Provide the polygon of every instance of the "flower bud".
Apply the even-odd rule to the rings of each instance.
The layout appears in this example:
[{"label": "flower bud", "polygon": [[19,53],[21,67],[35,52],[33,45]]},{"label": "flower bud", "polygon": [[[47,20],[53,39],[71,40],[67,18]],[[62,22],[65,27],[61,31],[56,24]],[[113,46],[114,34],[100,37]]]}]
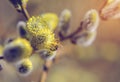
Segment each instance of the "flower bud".
[{"label": "flower bud", "polygon": [[4,46],[0,45],[0,57],[3,53],[3,47]]},{"label": "flower bud", "polygon": [[28,75],[32,72],[33,68],[32,62],[28,59],[24,59],[22,60],[17,62],[16,64],[16,68],[18,73],[23,76],[27,76]]},{"label": "flower bud", "polygon": [[25,8],[26,7],[28,0],[9,0],[17,10],[19,12],[23,11],[22,10],[21,6],[22,4]]},{"label": "flower bud", "polygon": [[45,60],[52,60],[56,55],[56,51],[51,51],[47,49],[42,49],[37,52],[41,57],[42,58]]},{"label": "flower bud", "polygon": [[104,20],[111,19],[115,19],[120,18],[120,0],[106,0],[104,3],[104,4],[100,10],[100,17]]},{"label": "flower bud", "polygon": [[61,23],[62,21],[67,22],[70,20],[71,16],[71,11],[67,9],[65,9],[61,12],[60,19]]},{"label": "flower bud", "polygon": [[62,35],[65,36],[67,35],[69,27],[71,16],[71,11],[67,9],[65,9],[61,12],[60,16],[59,20],[60,18],[59,24],[59,28]]},{"label": "flower bud", "polygon": [[22,4],[21,0],[8,0],[11,2],[18,12],[21,12],[22,10],[22,9],[20,5]]},{"label": "flower bud", "polygon": [[80,34],[75,36],[71,39],[72,43],[82,46],[86,46],[84,47],[89,46],[92,44],[96,37],[96,31],[90,32],[92,31],[85,31],[81,33]]},{"label": "flower bud", "polygon": [[3,49],[3,53],[4,59],[8,62],[15,62],[25,58],[30,57],[32,52],[32,48],[30,44],[27,40],[20,38],[18,38],[14,40],[6,45],[5,46],[4,51]]},{"label": "flower bud", "polygon": [[98,12],[94,9],[92,9],[90,10],[86,13],[84,18],[81,23],[83,29],[89,31],[94,31],[98,28],[99,22],[99,17]]},{"label": "flower bud", "polygon": [[23,21],[19,21],[17,25],[18,32],[20,37],[24,38],[28,40],[29,40],[29,35],[26,29],[26,23]]},{"label": "flower bud", "polygon": [[52,13],[45,13],[40,16],[44,19],[48,26],[51,30],[52,31],[54,31],[56,28],[58,24],[58,16],[56,14]]},{"label": "flower bud", "polygon": [[22,3],[24,7],[26,7],[28,2],[28,0],[22,0]]},{"label": "flower bud", "polygon": [[[0,57],[2,57],[3,53],[3,47],[4,46],[0,45]],[[3,69],[2,65],[0,63],[0,71],[4,70]]]},{"label": "flower bud", "polygon": [[52,49],[50,48],[55,47],[59,44],[57,44],[57,39],[56,41],[55,36],[53,32],[52,32],[43,18],[39,16],[35,17],[33,17],[28,20],[27,24],[27,28],[26,29],[28,33],[30,36],[29,41],[30,39],[31,44],[34,49],[34,50],[45,49]]}]

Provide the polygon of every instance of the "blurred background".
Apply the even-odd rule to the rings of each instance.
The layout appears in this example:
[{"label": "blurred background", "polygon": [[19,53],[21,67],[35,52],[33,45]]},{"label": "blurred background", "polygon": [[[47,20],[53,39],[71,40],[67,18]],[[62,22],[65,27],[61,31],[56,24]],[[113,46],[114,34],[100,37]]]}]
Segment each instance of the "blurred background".
[{"label": "blurred background", "polygon": [[[61,55],[57,62],[52,66],[49,73],[48,74],[47,82],[120,82],[120,77],[119,79],[120,73],[120,37],[119,39],[120,33],[120,19],[113,19],[115,20],[111,20],[103,21],[105,20],[100,20],[100,24],[97,31],[97,35],[96,39],[92,45],[88,47],[77,46],[72,44],[68,41],[62,42],[61,45],[62,45],[58,51],[58,54]],[[71,10],[72,14],[72,20],[71,18],[70,28],[69,32],[71,32],[77,28],[80,24],[80,22],[84,16],[87,11],[91,9],[95,9],[99,11],[100,8],[102,4],[105,0],[29,0],[29,1],[27,9],[31,16],[34,15],[39,15],[43,13],[50,12],[51,12],[55,13],[59,15],[62,10],[67,9]],[[22,14],[18,13],[10,3],[9,0],[0,0],[0,39],[1,41],[7,38],[8,37],[16,37],[17,35],[16,24],[17,26],[18,21],[22,20],[26,20],[25,19]],[[35,68],[32,74],[27,77],[23,77],[18,75],[12,66],[7,63],[3,61],[0,61],[4,68],[3,71],[0,71],[0,82],[38,82],[38,80],[40,76],[42,64],[42,60],[36,56],[32,59],[35,64]]]}]

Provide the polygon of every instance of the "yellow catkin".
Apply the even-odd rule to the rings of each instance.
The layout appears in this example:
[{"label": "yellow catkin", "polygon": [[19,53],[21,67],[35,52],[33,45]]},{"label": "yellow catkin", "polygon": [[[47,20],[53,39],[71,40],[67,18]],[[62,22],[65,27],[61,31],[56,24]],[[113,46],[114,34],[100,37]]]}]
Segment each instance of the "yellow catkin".
[{"label": "yellow catkin", "polygon": [[97,13],[95,12],[93,12],[90,14],[91,18],[91,22],[95,23],[97,18]]},{"label": "yellow catkin", "polygon": [[3,47],[4,46],[0,45],[0,56],[2,56],[3,52]]},{"label": "yellow catkin", "polygon": [[68,22],[70,20],[71,16],[71,11],[67,9],[66,9],[62,11],[60,18],[63,18],[61,19],[65,21],[63,22]]},{"label": "yellow catkin", "polygon": [[42,14],[41,16],[45,21],[50,29],[53,31],[55,30],[58,24],[58,20],[59,22],[58,17],[56,14],[52,13],[44,13],[46,14]]},{"label": "yellow catkin", "polygon": [[44,28],[48,28],[47,24],[46,23],[43,18],[42,18],[39,16],[36,17],[34,16],[30,18],[27,23],[27,28],[26,28],[29,33],[33,35],[37,35],[37,33],[40,29]]},{"label": "yellow catkin", "polygon": [[32,72],[33,66],[32,61],[31,63],[30,59],[24,59],[16,63],[16,67],[18,72],[23,75],[27,75],[26,76],[30,74]]},{"label": "yellow catkin", "polygon": [[[32,48],[30,43],[28,43],[30,42],[25,39],[21,38],[18,38],[14,40],[6,45],[5,44],[4,52],[4,56],[7,61],[11,62],[20,61],[18,60],[23,59],[31,56],[32,52]],[[11,48],[12,49],[15,48],[18,50],[16,51],[10,52]],[[11,53],[14,53],[15,57],[11,55],[13,54]],[[19,50],[19,54],[18,52]],[[20,55],[17,55],[18,54]]]},{"label": "yellow catkin", "polygon": [[26,66],[27,66],[28,70],[32,69],[33,68],[32,63],[29,59],[25,59],[21,64],[21,65]]},{"label": "yellow catkin", "polygon": [[32,50],[32,48],[29,42],[30,41],[25,40],[27,39],[18,38],[14,41],[13,42],[14,47],[16,45],[22,46],[21,47],[23,51],[23,53],[22,57],[25,58],[31,56]]},{"label": "yellow catkin", "polygon": [[29,1],[27,0],[22,0],[22,3],[27,3]]},{"label": "yellow catkin", "polygon": [[54,34],[50,29],[49,27],[48,29],[48,26],[44,19],[39,16],[35,17],[34,16],[28,20],[27,25],[27,30],[31,37],[30,38],[31,46],[32,44],[33,48],[39,50],[37,49],[41,49],[45,48],[50,49],[52,47],[54,47],[55,43],[57,46],[57,44]]}]

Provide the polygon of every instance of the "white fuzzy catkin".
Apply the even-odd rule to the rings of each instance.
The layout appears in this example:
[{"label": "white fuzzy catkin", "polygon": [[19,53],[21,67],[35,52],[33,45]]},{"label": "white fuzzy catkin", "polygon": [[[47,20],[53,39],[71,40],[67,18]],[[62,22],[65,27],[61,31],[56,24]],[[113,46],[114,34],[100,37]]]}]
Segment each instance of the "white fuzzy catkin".
[{"label": "white fuzzy catkin", "polygon": [[[88,31],[86,31],[77,36],[75,36],[79,38],[76,39],[76,44],[78,44],[80,46],[84,46],[85,47],[89,46],[93,43],[96,38],[96,31],[91,31],[93,32],[89,31],[91,32]],[[88,34],[86,36],[78,37],[80,36],[84,33]]]},{"label": "white fuzzy catkin", "polygon": [[120,0],[107,0],[105,5],[104,5],[100,11],[100,16],[105,19],[115,19],[120,18],[120,10],[119,6],[120,4]]},{"label": "white fuzzy catkin", "polygon": [[46,49],[42,49],[38,51],[38,52],[42,59],[47,60],[52,60],[56,55],[56,51],[50,51]]},{"label": "white fuzzy catkin", "polygon": [[17,28],[24,27],[26,27],[26,23],[23,21],[19,21],[17,25]]},{"label": "white fuzzy catkin", "polygon": [[61,31],[63,35],[67,35],[67,34],[69,27],[70,20],[72,15],[70,10],[66,9],[64,9],[61,13],[59,18],[59,22],[58,26],[60,31]]},{"label": "white fuzzy catkin", "polygon": [[[27,76],[32,72],[33,68],[32,62],[28,59],[24,59],[20,61],[19,60],[16,64],[15,62],[15,67],[17,71],[18,74],[22,76]],[[25,72],[20,72],[20,70],[19,70],[21,66],[26,66],[27,67],[27,71]]]},{"label": "white fuzzy catkin", "polygon": [[92,9],[88,11],[85,15],[82,21],[82,28],[88,31],[94,31],[98,28],[99,24],[99,20],[100,22],[99,17],[99,16],[98,12],[94,9]]}]

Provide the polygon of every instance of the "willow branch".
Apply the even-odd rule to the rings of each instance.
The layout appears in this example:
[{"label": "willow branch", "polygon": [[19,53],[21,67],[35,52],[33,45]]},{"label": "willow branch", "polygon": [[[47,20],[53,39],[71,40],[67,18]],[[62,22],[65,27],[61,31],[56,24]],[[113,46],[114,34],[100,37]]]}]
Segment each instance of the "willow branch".
[{"label": "willow branch", "polygon": [[[73,36],[81,31],[82,31],[82,29],[81,25],[77,28],[79,29],[77,29],[72,33],[67,36],[63,36],[61,32],[59,32],[60,40],[61,41],[62,41],[72,38]],[[82,24],[82,23],[81,22],[81,24]]]},{"label": "willow branch", "polygon": [[31,17],[30,16],[25,6],[23,5],[21,5],[22,13],[27,20]]},{"label": "willow branch", "polygon": [[52,65],[53,61],[54,60],[46,60],[43,66],[43,68],[40,81],[38,82],[46,82],[47,77],[48,73],[49,70]]}]

